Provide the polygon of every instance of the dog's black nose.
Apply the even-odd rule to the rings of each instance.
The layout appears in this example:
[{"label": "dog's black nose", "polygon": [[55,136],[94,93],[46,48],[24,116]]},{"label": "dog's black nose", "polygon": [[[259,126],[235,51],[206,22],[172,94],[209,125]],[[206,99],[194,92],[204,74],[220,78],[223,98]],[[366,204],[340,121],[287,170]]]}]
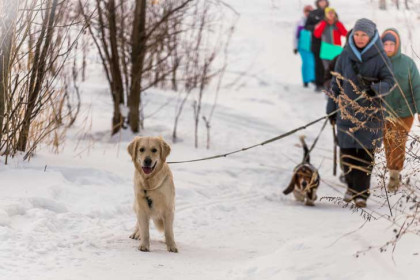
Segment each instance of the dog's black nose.
[{"label": "dog's black nose", "polygon": [[151,166],[152,162],[151,158],[147,157],[146,157],[144,161],[144,165],[147,166]]},{"label": "dog's black nose", "polygon": [[306,188],[305,187],[307,186],[307,182],[305,181],[302,182],[302,187]]}]

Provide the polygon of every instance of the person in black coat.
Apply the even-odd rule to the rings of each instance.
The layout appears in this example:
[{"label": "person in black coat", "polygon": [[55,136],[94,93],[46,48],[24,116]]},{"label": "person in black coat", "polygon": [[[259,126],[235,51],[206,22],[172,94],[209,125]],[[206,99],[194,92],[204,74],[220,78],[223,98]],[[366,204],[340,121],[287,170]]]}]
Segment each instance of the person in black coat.
[{"label": "person in black coat", "polygon": [[334,72],[337,60],[338,60],[339,56],[337,56],[332,60],[330,61],[328,67],[327,71],[325,71],[324,76],[324,83],[323,85],[326,92],[329,92],[331,87],[331,83],[333,78],[332,72]]},{"label": "person in black coat", "polygon": [[[383,114],[381,100],[381,96],[389,92],[395,84],[390,67],[391,63],[386,55],[375,24],[371,20],[363,18],[357,21],[347,43],[337,61],[335,71],[342,75],[344,79],[337,78],[332,79],[331,94],[328,100],[327,113],[331,114],[339,108],[338,113],[330,117],[331,124],[337,124],[337,137],[345,172],[345,177],[348,188],[343,200],[349,202],[353,199],[357,207],[365,207],[367,198],[369,197],[370,179],[373,166],[375,151],[382,144],[383,130]],[[349,80],[350,80],[358,87],[356,91]],[[339,100],[341,106],[336,105]],[[347,105],[354,101],[355,104]]]},{"label": "person in black coat", "polygon": [[314,31],[315,27],[325,16],[325,8],[329,6],[329,0],[317,0],[315,3],[317,9],[313,10],[309,15],[304,28],[312,32],[312,42],[311,49],[314,55],[315,59],[315,77],[316,91],[321,91],[323,86],[324,78],[324,68],[323,63],[320,57],[321,39],[314,36]]}]

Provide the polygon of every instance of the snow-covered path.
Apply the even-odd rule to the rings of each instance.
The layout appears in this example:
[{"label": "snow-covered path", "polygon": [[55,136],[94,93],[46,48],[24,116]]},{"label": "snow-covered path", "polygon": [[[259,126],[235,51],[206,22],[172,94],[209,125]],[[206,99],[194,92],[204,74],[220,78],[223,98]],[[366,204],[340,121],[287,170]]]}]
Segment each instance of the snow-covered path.
[{"label": "snow-covered path", "polygon": [[[125,148],[133,135],[124,134],[118,139],[109,139],[110,100],[104,81],[92,76],[91,82],[83,87],[90,92],[86,97],[86,107],[91,106],[93,125],[87,140],[78,141],[82,128],[74,129],[63,152],[57,155],[44,150],[27,164],[15,159],[8,166],[0,165],[0,279],[220,279],[415,279],[420,258],[420,239],[409,235],[400,241],[392,259],[390,252],[381,253],[375,248],[356,258],[357,251],[380,245],[391,239],[393,227],[384,220],[367,222],[357,214],[326,201],[318,201],[315,207],[306,207],[281,194],[288,183],[294,166],[303,158],[297,134],[277,142],[226,158],[203,162],[172,165],[177,192],[176,201],[175,236],[180,254],[168,253],[161,234],[151,227],[151,253],[137,251],[138,242],[128,238],[134,226],[135,217],[131,209],[133,167]],[[242,14],[230,49],[232,65],[229,70],[233,79],[235,73],[247,72],[235,86],[221,93],[212,125],[212,150],[193,149],[191,112],[189,107],[184,113],[179,132],[182,141],[172,145],[170,161],[196,158],[230,151],[257,143],[297,127],[323,115],[325,106],[325,97],[301,86],[299,73],[300,59],[293,55],[291,43],[292,29],[305,1],[263,0],[232,0],[230,4]],[[332,156],[331,128],[327,127],[311,157],[314,165],[318,166],[324,181],[340,185],[331,174]],[[174,110],[171,106],[146,121],[146,129],[141,135],[160,135],[170,140]],[[381,18],[364,0],[351,1],[337,0],[333,3],[349,28],[359,16],[355,7],[366,6],[362,16]],[[174,95],[156,90],[146,95],[147,109],[153,112]],[[342,196],[339,192],[322,182],[318,196]],[[302,132],[311,144],[321,127],[320,123]],[[369,209],[381,213],[387,208],[373,199],[369,203]],[[201,127],[200,146],[205,147],[205,132]],[[208,111],[214,97],[210,95],[203,109]]]}]

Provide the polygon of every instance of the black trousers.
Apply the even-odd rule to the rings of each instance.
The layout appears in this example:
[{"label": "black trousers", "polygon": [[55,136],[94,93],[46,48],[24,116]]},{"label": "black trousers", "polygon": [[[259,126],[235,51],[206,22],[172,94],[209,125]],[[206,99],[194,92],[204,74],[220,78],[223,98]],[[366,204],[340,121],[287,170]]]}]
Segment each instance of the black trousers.
[{"label": "black trousers", "polygon": [[322,87],[324,83],[324,79],[325,73],[324,65],[322,59],[320,58],[321,40],[314,37],[312,37],[312,43],[313,41],[312,50],[315,60],[315,82],[316,86]]},{"label": "black trousers", "polygon": [[324,84],[324,78],[325,72],[324,65],[322,60],[319,56],[319,52],[317,55],[314,55],[315,59],[315,82],[316,86],[322,87]]},{"label": "black trousers", "polygon": [[[359,197],[368,198],[370,194],[369,192],[370,186],[371,173],[373,168],[374,162],[374,150],[365,150],[361,148],[340,148],[341,156],[341,161],[343,165],[344,172],[347,185],[349,190],[353,192],[355,198]],[[373,157],[373,158],[368,154],[370,153]]]}]

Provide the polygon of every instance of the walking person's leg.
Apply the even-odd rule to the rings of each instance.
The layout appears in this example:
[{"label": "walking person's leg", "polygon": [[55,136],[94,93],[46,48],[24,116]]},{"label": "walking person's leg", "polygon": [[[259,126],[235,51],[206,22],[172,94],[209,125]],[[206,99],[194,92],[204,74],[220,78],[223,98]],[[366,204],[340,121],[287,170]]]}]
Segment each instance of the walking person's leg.
[{"label": "walking person's leg", "polygon": [[324,81],[324,68],[323,63],[320,57],[320,55],[321,41],[318,39],[313,37],[312,40],[312,52],[314,56],[315,66],[315,77],[316,91],[321,91],[323,87]]},{"label": "walking person's leg", "polygon": [[395,191],[398,189],[400,182],[400,173],[403,168],[405,157],[405,148],[409,132],[413,123],[414,117],[408,117],[406,118],[394,119],[393,121],[389,121],[389,120],[385,122],[384,141],[385,151],[386,153],[387,167],[390,173],[390,180],[388,184],[388,191]]},{"label": "walking person's leg", "polygon": [[303,83],[306,88],[310,82],[314,81],[315,77],[313,76],[315,75],[314,62],[313,54],[311,52],[303,50],[299,50],[302,60],[302,73]]},{"label": "walking person's leg", "polygon": [[329,60],[323,59],[322,61],[324,69],[324,74],[328,71],[330,63],[331,63],[331,60]]},{"label": "walking person's leg", "polygon": [[350,148],[352,149],[341,149],[343,167],[346,181],[348,188],[344,196],[343,200],[346,202],[354,201],[357,207],[366,207],[366,201],[369,196],[370,182],[371,174],[373,167],[373,162],[372,155],[374,158],[374,151],[370,150],[366,151],[363,149]]},{"label": "walking person's leg", "polygon": [[339,177],[340,182],[345,183],[346,183],[344,167],[342,160],[342,152],[340,148],[339,157],[339,166],[341,171]]},{"label": "walking person's leg", "polygon": [[356,150],[356,155],[357,159],[356,162],[357,168],[355,168],[355,180],[354,184],[355,184],[354,188],[357,193],[355,198],[355,202],[356,206],[361,207],[366,207],[366,201],[370,195],[370,185],[371,175],[374,164],[374,150],[367,150],[360,148]]},{"label": "walking person's leg", "polygon": [[324,66],[322,60],[319,56],[319,52],[318,54],[314,54],[315,58],[315,82],[317,89],[315,90],[320,91],[321,91],[323,86],[324,80]]},{"label": "walking person's leg", "polygon": [[306,55],[307,55],[307,69],[306,67],[307,82],[310,83],[315,81],[315,59],[313,53],[308,51]]},{"label": "walking person's leg", "polygon": [[340,161],[342,165],[343,170],[346,184],[347,184],[347,189],[344,196],[343,201],[348,202],[352,201],[355,197],[356,193],[355,186],[355,175],[353,166],[355,165],[355,159],[354,161],[355,153],[355,149],[353,148],[340,148]]}]

